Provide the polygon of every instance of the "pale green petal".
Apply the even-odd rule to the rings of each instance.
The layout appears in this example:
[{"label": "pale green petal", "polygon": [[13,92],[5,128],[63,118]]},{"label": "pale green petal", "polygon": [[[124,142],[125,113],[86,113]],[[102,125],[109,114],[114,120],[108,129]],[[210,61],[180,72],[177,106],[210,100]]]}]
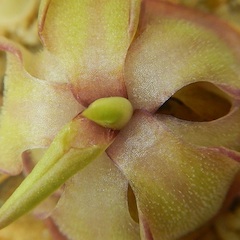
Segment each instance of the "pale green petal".
[{"label": "pale green petal", "polygon": [[66,183],[65,190],[61,198],[53,215],[53,218],[60,229],[69,239],[78,240],[82,239],[87,240],[108,240],[112,239],[117,240],[136,240],[140,239],[139,232],[139,226],[130,216],[128,209],[127,194],[128,183],[121,173],[107,156],[103,155],[92,163]]},{"label": "pale green petal", "polygon": [[240,169],[240,165],[236,160],[240,160],[240,153],[223,148],[213,148],[197,147],[187,143],[173,134],[161,121],[151,115],[144,112],[140,112],[135,114],[133,118],[126,128],[119,134],[114,143],[107,152],[130,182],[136,197],[138,207],[141,230],[143,239],[149,239],[150,235],[153,239],[165,240],[176,239],[200,227],[213,217],[219,210],[222,205],[229,188]]},{"label": "pale green petal", "polygon": [[231,94],[239,96],[240,80],[240,52],[239,48],[240,36],[235,32],[226,26],[210,18],[206,20],[200,15],[195,14],[190,11],[167,7],[164,3],[154,4],[147,12],[145,29],[141,35],[131,46],[127,56],[125,68],[126,83],[129,99],[135,108],[155,111],[170,97],[178,90],[184,86],[194,82],[203,81],[208,81],[215,84]]},{"label": "pale green petal", "polygon": [[32,148],[47,147],[64,124],[68,122],[80,112],[83,108],[74,98],[67,84],[56,84],[44,81],[34,78],[26,72],[23,66],[22,59],[28,59],[29,56],[22,56],[20,50],[14,45],[7,42],[3,42],[0,47],[9,51],[8,56],[8,63],[6,77],[4,83],[5,88],[4,93],[4,101],[1,113],[0,128],[0,150],[1,154],[0,161],[1,171],[16,175],[22,170],[21,155],[25,150]]},{"label": "pale green petal", "polygon": [[68,73],[68,79],[72,85],[72,90],[76,98],[87,105],[98,98],[112,96],[122,96],[126,97],[126,93],[122,73],[126,54],[135,33],[137,26],[141,0],[130,0],[126,1],[118,0],[103,0],[99,1],[91,0],[84,0],[80,1],[76,0],[71,1],[55,0],[51,1],[47,0],[42,2],[40,12],[40,21],[39,26],[40,36],[45,47],[62,61]]},{"label": "pale green petal", "polygon": [[215,121],[205,122],[194,122],[181,120],[170,116],[162,115],[158,115],[159,120],[166,124],[171,131],[177,136],[183,139],[187,142],[198,145],[202,146],[211,147],[223,146],[229,148],[233,150],[240,151],[240,146],[239,141],[240,135],[240,131],[238,131],[240,128],[240,108],[235,108],[226,116],[222,118]]}]

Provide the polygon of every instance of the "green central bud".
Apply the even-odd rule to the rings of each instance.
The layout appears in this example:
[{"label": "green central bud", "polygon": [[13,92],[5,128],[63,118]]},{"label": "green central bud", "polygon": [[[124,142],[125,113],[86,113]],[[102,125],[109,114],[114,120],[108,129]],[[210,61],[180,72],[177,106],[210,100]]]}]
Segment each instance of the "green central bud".
[{"label": "green central bud", "polygon": [[109,97],[107,98],[102,98],[95,101],[82,113],[83,116],[93,121],[101,126],[112,129],[117,130],[119,130],[123,128],[128,122],[131,118],[133,113],[133,108],[130,102],[130,101],[125,98],[121,97]]},{"label": "green central bud", "polygon": [[[85,111],[63,127],[59,132],[40,161],[36,165],[33,170],[0,209],[0,229],[6,226],[18,218],[32,209],[56,190],[66,181],[72,176],[82,169],[92,161],[102,154],[113,141],[116,135],[116,133],[110,129],[119,130],[125,126],[131,118],[133,111],[132,105],[127,99],[120,97],[111,97],[95,100]],[[92,121],[101,126],[93,126],[91,122]]]}]

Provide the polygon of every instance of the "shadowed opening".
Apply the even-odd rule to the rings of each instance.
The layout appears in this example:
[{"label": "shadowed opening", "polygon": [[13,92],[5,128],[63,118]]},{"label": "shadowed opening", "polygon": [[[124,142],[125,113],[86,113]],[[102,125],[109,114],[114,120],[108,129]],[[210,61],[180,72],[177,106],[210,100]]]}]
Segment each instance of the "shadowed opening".
[{"label": "shadowed opening", "polygon": [[231,108],[231,101],[229,96],[213,84],[208,82],[198,82],[187,85],[178,91],[161,106],[156,113],[159,114],[164,114],[171,115],[177,118],[190,121],[196,121],[200,122],[207,121],[212,121],[222,117],[228,114]]},{"label": "shadowed opening", "polygon": [[4,203],[12,194],[21,183],[22,182],[24,178],[22,174],[21,174],[17,176],[1,175],[0,178],[0,208]]},{"label": "shadowed opening", "polygon": [[240,207],[240,196],[237,196],[237,197],[233,199],[233,201],[230,206],[229,209],[232,213],[233,212],[237,211]]},{"label": "shadowed opening", "polygon": [[44,154],[47,149],[43,148],[38,148],[34,149],[27,150],[22,154],[23,166],[23,171],[25,175],[28,175],[32,170],[39,160],[42,158]]},{"label": "shadowed opening", "polygon": [[130,215],[135,222],[139,223],[139,219],[137,206],[136,199],[135,195],[130,185],[128,185],[127,199],[128,201],[128,207]]},{"label": "shadowed opening", "polygon": [[2,104],[3,91],[4,87],[4,79],[6,68],[6,55],[5,53],[0,51],[0,107]]}]

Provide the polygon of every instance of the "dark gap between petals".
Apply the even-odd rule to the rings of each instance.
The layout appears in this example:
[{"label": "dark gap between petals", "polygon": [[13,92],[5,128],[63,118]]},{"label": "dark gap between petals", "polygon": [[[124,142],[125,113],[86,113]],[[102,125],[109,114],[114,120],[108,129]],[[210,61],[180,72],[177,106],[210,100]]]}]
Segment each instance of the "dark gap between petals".
[{"label": "dark gap between petals", "polygon": [[0,51],[0,105],[2,105],[2,101],[4,86],[4,80],[5,74],[4,74],[6,70],[6,53]]},{"label": "dark gap between petals", "polygon": [[2,206],[6,200],[10,197],[17,187],[20,185],[24,178],[22,174],[20,175],[14,176],[10,176],[8,177],[4,180],[0,182],[0,206]]},{"label": "dark gap between petals", "polygon": [[240,204],[240,196],[237,196],[233,201],[230,206],[229,209],[231,212],[235,212],[238,208],[239,210]]},{"label": "dark gap between petals", "polygon": [[127,199],[128,201],[128,207],[130,215],[135,222],[139,223],[139,219],[137,206],[136,199],[135,195],[130,185],[128,185]]},{"label": "dark gap between petals", "polygon": [[32,170],[37,163],[42,157],[46,150],[47,149],[37,148],[35,149],[30,149],[25,151],[22,155],[23,165],[23,169],[24,175],[28,175]]},{"label": "dark gap between petals", "polygon": [[203,122],[212,121],[222,117],[228,114],[232,106],[230,97],[216,86],[209,82],[196,82],[183,87],[179,90],[171,97],[157,110],[156,114],[162,114],[171,115],[177,118],[189,121]]}]

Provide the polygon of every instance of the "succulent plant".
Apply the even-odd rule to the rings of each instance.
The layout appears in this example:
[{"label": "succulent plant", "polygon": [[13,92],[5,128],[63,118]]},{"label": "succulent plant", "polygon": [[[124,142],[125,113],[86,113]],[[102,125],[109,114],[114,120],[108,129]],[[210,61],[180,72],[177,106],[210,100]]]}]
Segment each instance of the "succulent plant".
[{"label": "succulent plant", "polygon": [[[41,0],[38,29],[43,49],[33,53],[22,46],[4,37],[0,37],[0,49],[7,52],[7,60],[3,104],[0,121],[0,170],[9,175],[17,175],[34,163],[33,169],[0,209],[0,227],[3,228],[34,208],[44,200],[42,214],[53,221],[63,238],[75,240],[115,239],[130,240],[136,239],[173,240],[182,238],[202,227],[216,217],[218,213],[229,208],[239,195],[240,144],[240,34],[236,29],[216,17],[177,5],[155,0],[81,0]],[[34,149],[46,149],[42,157],[35,164]],[[49,208],[47,204],[53,200],[54,206]]]}]

